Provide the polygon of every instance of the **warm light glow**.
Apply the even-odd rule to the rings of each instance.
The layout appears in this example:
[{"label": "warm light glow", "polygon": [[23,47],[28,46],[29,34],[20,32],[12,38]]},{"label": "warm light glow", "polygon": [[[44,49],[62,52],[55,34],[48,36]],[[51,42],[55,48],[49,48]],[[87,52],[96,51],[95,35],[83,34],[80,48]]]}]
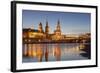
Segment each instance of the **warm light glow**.
[{"label": "warm light glow", "polygon": [[32,51],[32,56],[34,57],[38,56],[37,55],[36,51]]}]

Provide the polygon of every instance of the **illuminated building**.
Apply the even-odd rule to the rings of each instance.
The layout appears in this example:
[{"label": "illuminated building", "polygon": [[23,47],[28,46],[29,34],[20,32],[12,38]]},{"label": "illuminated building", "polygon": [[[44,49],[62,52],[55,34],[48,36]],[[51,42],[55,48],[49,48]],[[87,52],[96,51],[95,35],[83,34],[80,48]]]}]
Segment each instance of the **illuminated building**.
[{"label": "illuminated building", "polygon": [[23,31],[23,37],[24,41],[32,41],[32,40],[36,41],[40,41],[44,39],[45,37],[45,35],[42,27],[42,23],[40,21],[38,28],[38,30],[33,28],[24,28]]},{"label": "illuminated building", "polygon": [[61,35],[61,31],[60,22],[59,19],[56,27],[56,31],[55,29],[54,34],[59,35]]},{"label": "illuminated building", "polygon": [[58,20],[56,28],[56,30],[54,30],[54,34],[50,37],[52,37],[52,40],[62,40],[63,39],[63,35],[61,33],[60,21]]},{"label": "illuminated building", "polygon": [[50,38],[49,37],[49,30],[48,21],[46,21],[45,31],[46,39]]},{"label": "illuminated building", "polygon": [[45,32],[43,29],[41,21],[38,26],[38,29],[30,28],[24,28],[23,31],[23,38],[25,42],[26,40],[26,43],[28,39],[29,42],[33,40],[36,41],[42,41],[55,40],[53,41],[58,40],[62,40],[63,39],[63,35],[61,33],[60,21],[58,20],[56,28],[54,31],[54,33],[50,34],[49,31],[50,33],[48,21],[46,21]]},{"label": "illuminated building", "polygon": [[43,33],[44,32],[42,27],[42,23],[40,21],[38,28],[38,32]]}]

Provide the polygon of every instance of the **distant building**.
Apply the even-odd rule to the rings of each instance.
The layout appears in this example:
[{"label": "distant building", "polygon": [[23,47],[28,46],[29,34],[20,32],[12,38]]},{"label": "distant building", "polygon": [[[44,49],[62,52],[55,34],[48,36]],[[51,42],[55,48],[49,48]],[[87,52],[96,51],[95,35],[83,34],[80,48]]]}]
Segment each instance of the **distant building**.
[{"label": "distant building", "polygon": [[41,21],[38,26],[38,29],[30,28],[24,28],[23,31],[23,39],[29,38],[30,39],[37,40],[35,41],[39,40],[37,41],[45,40],[43,41],[48,40],[62,40],[64,38],[61,32],[60,21],[58,20],[56,28],[54,31],[54,33],[50,34],[49,31],[50,33],[50,28],[48,22],[49,21],[46,21],[45,32],[43,29]]},{"label": "distant building", "polygon": [[63,35],[61,33],[60,21],[58,20],[56,28],[54,31],[53,35],[51,36],[52,38],[52,40],[62,40],[63,39]]},{"label": "distant building", "polygon": [[23,39],[32,39],[36,41],[39,41],[44,39],[45,37],[44,31],[43,31],[42,27],[42,23],[40,22],[38,29],[39,30],[32,28],[24,28],[23,31]]},{"label": "distant building", "polygon": [[45,31],[46,39],[49,39],[49,30],[48,21],[46,21]]},{"label": "distant building", "polygon": [[42,27],[42,23],[40,21],[38,28],[38,32],[43,33],[44,32]]}]

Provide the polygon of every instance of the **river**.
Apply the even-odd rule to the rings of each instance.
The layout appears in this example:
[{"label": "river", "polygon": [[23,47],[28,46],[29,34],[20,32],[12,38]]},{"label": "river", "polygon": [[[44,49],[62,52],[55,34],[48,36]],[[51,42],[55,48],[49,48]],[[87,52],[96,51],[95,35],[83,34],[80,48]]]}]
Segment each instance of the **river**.
[{"label": "river", "polygon": [[83,60],[90,59],[91,57],[91,51],[90,53],[91,49],[90,43],[54,43],[50,44],[50,43],[48,44],[23,44],[23,49],[22,53],[23,51],[22,55],[23,54],[22,58],[22,62],[24,63],[35,62],[40,62],[55,61],[62,61],[77,60]]}]

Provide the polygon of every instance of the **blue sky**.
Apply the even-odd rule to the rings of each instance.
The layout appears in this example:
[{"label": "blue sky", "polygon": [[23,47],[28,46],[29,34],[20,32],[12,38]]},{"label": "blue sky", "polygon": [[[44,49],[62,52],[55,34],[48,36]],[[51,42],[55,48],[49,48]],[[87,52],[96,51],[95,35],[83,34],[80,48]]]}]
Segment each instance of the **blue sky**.
[{"label": "blue sky", "polygon": [[23,28],[30,28],[32,27],[36,29],[38,28],[38,24],[41,22],[42,22],[43,28],[44,29],[46,24],[46,20],[48,20],[48,22],[50,29],[50,33],[53,33],[56,27],[58,19],[60,20],[61,26],[61,30],[63,34],[78,34],[90,32],[91,22],[90,24],[91,17],[90,13],[83,13],[69,12],[60,12],[46,11],[41,11],[27,10],[23,10],[22,15],[22,20]]}]

